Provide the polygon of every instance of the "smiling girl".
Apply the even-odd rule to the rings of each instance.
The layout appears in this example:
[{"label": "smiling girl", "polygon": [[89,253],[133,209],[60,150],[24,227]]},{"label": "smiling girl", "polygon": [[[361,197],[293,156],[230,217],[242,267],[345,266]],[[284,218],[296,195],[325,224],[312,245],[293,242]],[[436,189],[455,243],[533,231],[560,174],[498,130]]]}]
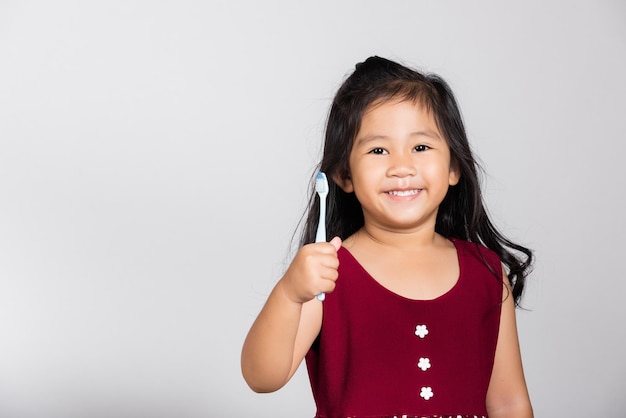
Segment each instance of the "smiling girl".
[{"label": "smiling girl", "polygon": [[[305,358],[317,410],[316,417],[533,417],[524,377],[516,327],[515,306],[519,303],[532,259],[532,251],[507,239],[493,226],[484,207],[477,170],[456,101],[447,84],[437,76],[423,74],[383,58],[372,57],[357,65],[335,96],[327,124],[324,152],[320,168],[331,180],[326,231],[334,238],[328,243],[313,243],[320,204],[313,194],[300,248],[283,277],[279,280],[249,332],[242,350],[242,372],[249,386],[257,392],[272,392],[285,385]],[[327,294],[323,304],[314,297],[323,291]]]}]

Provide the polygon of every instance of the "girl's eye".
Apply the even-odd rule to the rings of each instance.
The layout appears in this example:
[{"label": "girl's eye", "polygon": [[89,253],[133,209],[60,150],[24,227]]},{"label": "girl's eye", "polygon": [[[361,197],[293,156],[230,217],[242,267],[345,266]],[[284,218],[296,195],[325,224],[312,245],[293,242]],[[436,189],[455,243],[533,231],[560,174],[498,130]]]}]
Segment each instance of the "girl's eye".
[{"label": "girl's eye", "polygon": [[424,145],[418,145],[414,147],[414,150],[418,152],[422,152],[428,150],[429,148],[428,146]]},{"label": "girl's eye", "polygon": [[381,155],[387,153],[385,149],[381,148],[375,148],[369,151],[371,152],[369,153]]}]

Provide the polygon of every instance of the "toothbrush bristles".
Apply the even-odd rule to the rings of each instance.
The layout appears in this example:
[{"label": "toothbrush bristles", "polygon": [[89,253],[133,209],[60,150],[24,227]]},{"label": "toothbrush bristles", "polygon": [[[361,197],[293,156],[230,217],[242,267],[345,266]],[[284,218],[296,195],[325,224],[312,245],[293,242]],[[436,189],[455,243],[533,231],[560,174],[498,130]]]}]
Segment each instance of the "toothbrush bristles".
[{"label": "toothbrush bristles", "polygon": [[323,172],[319,172],[316,177],[315,188],[317,193],[327,193],[329,188],[326,175]]}]

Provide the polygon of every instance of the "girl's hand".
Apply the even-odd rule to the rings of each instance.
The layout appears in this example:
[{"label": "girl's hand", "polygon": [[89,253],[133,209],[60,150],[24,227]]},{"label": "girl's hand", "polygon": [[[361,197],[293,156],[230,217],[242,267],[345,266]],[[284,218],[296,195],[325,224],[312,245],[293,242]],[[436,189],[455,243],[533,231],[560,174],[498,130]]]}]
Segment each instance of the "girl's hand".
[{"label": "girl's hand", "polygon": [[341,246],[342,241],[339,237],[335,237],[329,242],[314,243],[303,246],[298,252],[292,262],[287,271],[278,284],[282,289],[287,297],[293,302],[302,304],[311,300],[317,295],[321,293],[329,293],[333,291],[335,287],[335,282],[338,276],[338,269],[339,263],[337,252]]}]

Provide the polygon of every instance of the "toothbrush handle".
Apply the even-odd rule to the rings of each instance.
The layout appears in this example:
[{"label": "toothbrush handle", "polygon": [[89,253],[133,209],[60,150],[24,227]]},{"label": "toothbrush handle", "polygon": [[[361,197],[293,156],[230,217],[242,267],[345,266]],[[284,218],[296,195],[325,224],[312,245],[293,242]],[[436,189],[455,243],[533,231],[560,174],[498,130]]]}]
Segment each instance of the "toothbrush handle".
[{"label": "toothbrush handle", "polygon": [[[318,225],[315,242],[327,242],[325,223],[326,213],[326,206],[325,202],[327,197],[320,195],[320,212],[319,216]],[[322,292],[315,297],[321,302],[325,300],[325,293]]]},{"label": "toothbrush handle", "polygon": [[325,197],[320,197],[320,211],[317,230],[315,242],[327,242],[325,223],[326,213]]}]

